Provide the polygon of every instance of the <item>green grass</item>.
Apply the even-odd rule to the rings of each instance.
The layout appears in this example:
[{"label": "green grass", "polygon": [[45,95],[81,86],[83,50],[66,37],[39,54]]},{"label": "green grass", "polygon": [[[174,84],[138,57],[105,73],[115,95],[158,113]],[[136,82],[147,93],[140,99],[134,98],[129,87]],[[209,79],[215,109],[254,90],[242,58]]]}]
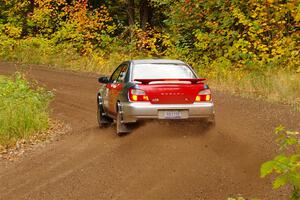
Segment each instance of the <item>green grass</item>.
[{"label": "green grass", "polygon": [[103,52],[99,51],[93,51],[90,55],[86,56],[80,55],[72,45],[66,44],[62,44],[56,45],[52,44],[50,40],[39,38],[30,38],[21,40],[17,40],[6,38],[0,38],[0,60],[5,61],[9,61],[18,62],[24,64],[28,64],[49,65],[47,66],[63,69],[67,69],[79,71],[92,72],[97,72],[103,74],[108,74],[125,59],[131,59],[130,55],[123,53],[116,52],[108,55]]},{"label": "green grass", "polygon": [[300,73],[298,73],[282,70],[276,70],[272,71],[250,72],[236,71],[228,72],[224,75],[220,74],[217,76],[210,77],[210,73],[202,73],[204,77],[208,77],[208,81],[212,88],[221,91],[228,92],[239,95],[247,97],[263,99],[272,102],[279,102],[292,105],[296,107],[300,107]]},{"label": "green grass", "polygon": [[25,139],[34,134],[47,130],[49,123],[49,110],[48,106],[53,94],[44,90],[43,88],[35,86],[34,89],[28,82],[20,73],[16,73],[13,77],[0,76],[0,149],[9,147],[14,145],[17,141],[21,139]]}]

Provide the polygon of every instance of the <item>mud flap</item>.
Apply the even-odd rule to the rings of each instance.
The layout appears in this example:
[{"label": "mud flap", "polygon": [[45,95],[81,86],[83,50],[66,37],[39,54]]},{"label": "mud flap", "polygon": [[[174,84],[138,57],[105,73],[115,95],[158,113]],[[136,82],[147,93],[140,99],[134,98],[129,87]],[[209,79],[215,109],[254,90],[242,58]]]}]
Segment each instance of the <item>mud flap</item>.
[{"label": "mud flap", "polygon": [[123,121],[123,112],[122,107],[120,103],[118,103],[117,119],[116,120],[117,131],[117,135],[119,135],[119,136],[126,133],[130,133],[131,131],[131,130],[128,124],[125,124]]},{"label": "mud flap", "polygon": [[108,117],[104,111],[102,103],[102,100],[100,96],[98,96],[98,109],[97,107],[98,111],[97,113],[98,123],[100,127],[102,127],[110,125],[113,121],[112,119]]}]

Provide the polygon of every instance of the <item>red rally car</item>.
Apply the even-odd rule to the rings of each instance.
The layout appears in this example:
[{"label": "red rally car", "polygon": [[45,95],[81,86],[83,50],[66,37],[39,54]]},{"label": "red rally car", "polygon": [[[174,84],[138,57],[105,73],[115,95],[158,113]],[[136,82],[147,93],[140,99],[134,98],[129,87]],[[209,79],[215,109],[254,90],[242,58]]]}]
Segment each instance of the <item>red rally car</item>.
[{"label": "red rally car", "polygon": [[215,116],[213,99],[208,85],[203,82],[205,79],[198,77],[191,67],[179,60],[153,59],[148,59],[144,60],[136,60],[126,61],[117,67],[110,77],[100,77],[98,81],[101,85],[97,97],[97,103],[98,107],[97,112],[98,122],[100,127],[104,127],[116,121],[116,131],[118,135],[125,133],[130,132],[130,124],[142,120],[150,119],[169,120],[178,120],[195,119],[193,123],[206,123],[212,126],[215,122]]}]

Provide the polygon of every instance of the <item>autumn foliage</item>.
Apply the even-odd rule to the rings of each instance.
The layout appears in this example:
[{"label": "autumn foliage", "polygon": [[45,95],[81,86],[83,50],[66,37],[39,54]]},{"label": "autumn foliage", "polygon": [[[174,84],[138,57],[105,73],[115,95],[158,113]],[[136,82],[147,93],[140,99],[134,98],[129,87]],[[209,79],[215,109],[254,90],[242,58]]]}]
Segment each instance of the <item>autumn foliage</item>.
[{"label": "autumn foliage", "polygon": [[299,71],[300,59],[300,4],[296,1],[277,1],[273,0],[261,1],[254,0],[228,1],[206,1],[187,0],[179,2],[171,1],[166,1],[164,6],[171,8],[167,10],[169,18],[166,23],[171,30],[170,32],[174,39],[172,45],[176,41],[175,47],[179,54],[183,54],[190,60],[204,67],[212,65],[223,65],[223,67],[236,68],[243,68],[247,70],[256,70],[261,67],[282,68],[286,68]]},{"label": "autumn foliage", "polygon": [[182,0],[178,1],[170,0],[64,0],[0,0],[0,59],[5,60],[16,60],[22,62],[65,66],[77,69],[109,73],[121,60],[144,57],[164,57],[180,59],[189,63],[202,75],[214,80],[218,80],[218,86],[223,83],[230,88],[240,91],[252,93],[273,98],[289,98],[289,101],[299,102],[300,90],[300,3],[296,0],[223,0]]},{"label": "autumn foliage", "polygon": [[263,65],[273,67],[282,67],[294,70],[299,70],[300,34],[300,5],[298,1],[253,0],[203,1],[192,0],[178,1],[165,0],[161,1],[153,0],[149,2],[156,12],[145,31],[136,26],[131,28],[132,33],[130,38],[124,21],[118,20],[127,17],[116,9],[118,3],[122,6],[126,5],[123,1],[112,3],[108,1],[100,1],[97,6],[92,6],[93,1],[83,0],[76,1],[60,0],[28,0],[24,1],[16,0],[0,0],[1,15],[0,29],[2,37],[7,37],[17,39],[23,39],[31,37],[48,38],[53,44],[70,43],[82,54],[86,55],[99,48],[105,50],[114,42],[121,46],[136,41],[136,45],[132,46],[130,51],[141,51],[152,55],[180,57],[200,66],[221,65],[225,67],[244,68],[248,70],[255,70]]}]

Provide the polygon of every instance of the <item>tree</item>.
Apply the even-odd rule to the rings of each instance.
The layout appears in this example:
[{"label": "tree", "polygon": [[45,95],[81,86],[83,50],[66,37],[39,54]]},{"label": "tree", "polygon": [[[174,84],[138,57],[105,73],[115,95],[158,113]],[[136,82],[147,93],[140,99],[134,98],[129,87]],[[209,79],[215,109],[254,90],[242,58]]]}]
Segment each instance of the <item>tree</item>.
[{"label": "tree", "polygon": [[152,12],[152,8],[150,4],[149,0],[140,0],[140,25],[143,30],[146,30],[147,24],[151,25]]},{"label": "tree", "polygon": [[134,0],[127,0],[127,10],[128,22],[129,26],[131,26],[135,24],[135,4]]}]

